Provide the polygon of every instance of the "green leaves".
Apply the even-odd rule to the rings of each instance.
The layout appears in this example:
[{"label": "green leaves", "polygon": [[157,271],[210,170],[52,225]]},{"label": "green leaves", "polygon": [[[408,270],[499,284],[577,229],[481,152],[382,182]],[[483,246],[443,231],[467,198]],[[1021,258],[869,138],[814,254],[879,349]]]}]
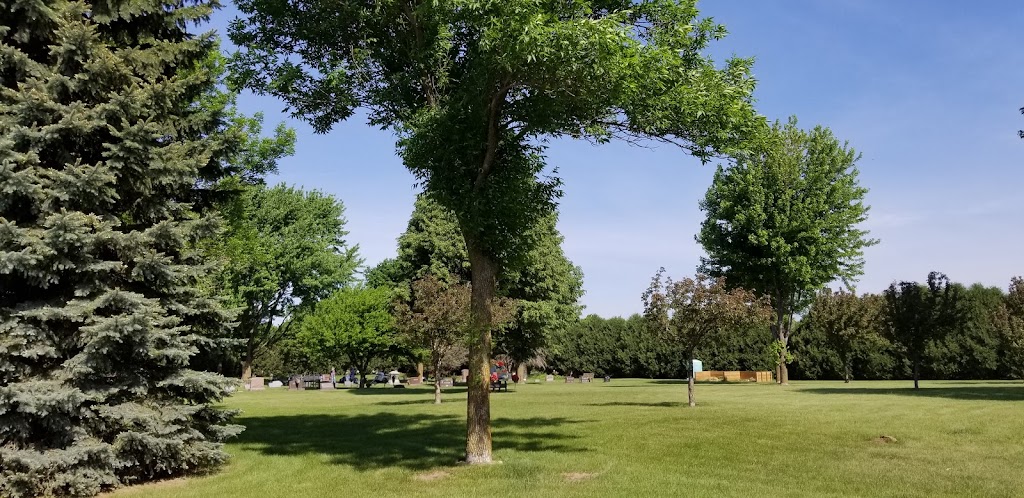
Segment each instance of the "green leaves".
[{"label": "green leaves", "polygon": [[311,363],[324,367],[339,366],[344,362],[357,366],[363,375],[372,361],[397,354],[401,351],[401,343],[391,311],[392,291],[386,288],[373,288],[357,287],[337,291],[327,298],[319,302],[313,310],[301,318],[300,328],[296,336],[296,343],[310,359]]},{"label": "green leaves", "polygon": [[702,268],[712,274],[726,276],[731,284],[745,287],[772,298],[782,314],[787,314],[799,307],[800,296],[808,296],[833,280],[854,281],[863,272],[863,249],[877,243],[859,226],[867,217],[868,207],[862,203],[867,190],[859,185],[856,165],[859,155],[844,143],[840,143],[827,128],[817,127],[809,131],[799,129],[794,117],[785,125],[777,123],[754,141],[748,151],[735,154],[735,165],[719,168],[700,206],[707,214],[697,238],[709,255],[702,262]]}]

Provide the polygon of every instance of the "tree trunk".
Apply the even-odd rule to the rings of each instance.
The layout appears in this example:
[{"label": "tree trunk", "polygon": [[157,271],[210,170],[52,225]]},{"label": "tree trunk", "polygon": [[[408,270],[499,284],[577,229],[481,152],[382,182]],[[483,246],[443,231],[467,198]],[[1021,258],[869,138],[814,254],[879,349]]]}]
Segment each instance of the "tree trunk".
[{"label": "tree trunk", "polygon": [[[434,404],[442,404],[442,399],[441,395],[442,393],[440,372],[440,364],[438,363],[433,365],[433,374],[435,379],[434,386]],[[422,363],[418,364],[418,369],[420,369],[420,375],[422,379]]]},{"label": "tree trunk", "polygon": [[844,383],[850,383],[852,375],[852,369],[851,360],[848,358],[844,360]]},{"label": "tree trunk", "polygon": [[242,363],[242,378],[243,382],[247,382],[252,376],[252,368],[254,351],[255,347],[254,340],[251,338],[247,341],[245,357]]},{"label": "tree trunk", "polygon": [[781,346],[779,352],[779,356],[776,367],[777,381],[780,385],[788,385],[788,369],[786,365],[786,356],[788,340],[788,332],[785,321],[786,319],[786,312],[784,303],[781,297],[777,296],[774,303],[776,315],[776,321],[772,328],[776,339]]},{"label": "tree trunk", "polygon": [[365,377],[367,368],[368,368],[368,364],[363,364],[361,365],[357,365],[359,372],[359,388],[361,389],[366,387],[366,381]]},{"label": "tree trunk", "polygon": [[919,359],[915,357],[913,361],[914,361],[913,367],[913,371],[914,389],[919,389],[919,377],[920,363]]},{"label": "tree trunk", "polygon": [[693,364],[694,366],[694,356],[692,353],[688,355],[689,360],[688,391],[688,403],[690,407],[696,407],[695,394],[695,374]]},{"label": "tree trunk", "polygon": [[519,378],[519,384],[525,384],[527,380],[528,371],[525,362],[520,362],[517,367],[517,374]]},{"label": "tree trunk", "polygon": [[[418,362],[416,366],[417,375],[422,383],[423,379],[424,381],[424,365],[422,362]],[[435,368],[435,376],[438,375],[436,374],[437,370]]]},{"label": "tree trunk", "polygon": [[472,289],[471,300],[471,311],[473,335],[469,353],[469,376],[468,380],[466,462],[470,464],[486,464],[492,461],[491,451],[492,445],[490,420],[489,389],[492,318],[492,305],[497,292],[496,265],[480,245],[469,234],[464,234],[470,261]]}]

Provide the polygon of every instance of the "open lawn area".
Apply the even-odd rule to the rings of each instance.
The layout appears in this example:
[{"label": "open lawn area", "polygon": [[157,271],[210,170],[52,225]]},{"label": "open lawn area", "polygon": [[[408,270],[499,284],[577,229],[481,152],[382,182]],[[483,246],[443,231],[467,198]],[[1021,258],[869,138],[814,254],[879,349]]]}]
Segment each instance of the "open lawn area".
[{"label": "open lawn area", "polygon": [[[1024,383],[923,381],[921,390],[913,391],[911,382],[795,382],[789,387],[760,384],[698,384],[696,409],[685,406],[686,388],[680,381],[616,380],[610,383],[574,384],[554,383],[519,386],[515,392],[491,394],[495,456],[504,463],[483,467],[457,465],[464,449],[465,388],[448,389],[445,405],[433,405],[431,388],[306,391],[274,390],[238,393],[226,405],[243,411],[237,420],[248,429],[227,447],[233,460],[217,474],[119,490],[114,496],[190,497],[411,496],[937,496],[1024,496]],[[894,437],[896,442],[880,441],[882,435]]]}]

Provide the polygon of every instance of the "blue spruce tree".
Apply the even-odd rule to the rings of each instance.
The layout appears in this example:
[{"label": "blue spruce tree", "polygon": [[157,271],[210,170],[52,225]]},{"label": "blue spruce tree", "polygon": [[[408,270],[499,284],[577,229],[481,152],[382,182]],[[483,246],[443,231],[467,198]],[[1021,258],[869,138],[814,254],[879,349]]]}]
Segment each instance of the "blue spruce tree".
[{"label": "blue spruce tree", "polygon": [[190,359],[216,337],[225,337],[231,319],[204,289],[203,241],[217,233],[217,220],[207,212],[215,182],[231,170],[227,160],[240,139],[228,130],[227,99],[214,98],[216,44],[212,35],[194,36],[187,31],[211,13],[216,0],[0,0],[0,393],[0,496],[88,496],[124,484],[179,475],[214,466],[226,459],[221,442],[241,429],[228,423],[231,413],[211,406],[225,394],[229,381],[218,375],[189,369]]}]

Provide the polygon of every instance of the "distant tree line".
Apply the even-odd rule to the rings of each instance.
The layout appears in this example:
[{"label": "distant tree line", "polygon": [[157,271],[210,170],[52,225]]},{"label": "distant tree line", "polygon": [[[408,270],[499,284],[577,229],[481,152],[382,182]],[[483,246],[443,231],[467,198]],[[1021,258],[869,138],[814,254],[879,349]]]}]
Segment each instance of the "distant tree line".
[{"label": "distant tree line", "polygon": [[[920,379],[984,379],[1023,378],[1024,328],[1019,327],[1024,317],[1024,283],[1019,277],[1012,280],[1008,291],[995,287],[939,282],[943,275],[931,274],[928,283],[904,282],[893,284],[881,295],[845,296],[843,304],[836,305],[835,295],[819,294],[798,326],[791,345],[794,355],[792,369],[794,378],[815,380],[848,378],[866,380],[905,379],[915,377],[915,362]],[[860,309],[860,319],[842,335],[829,331],[827,315],[836,316],[840,309]]]},{"label": "distant tree line", "polygon": [[[803,316],[795,324],[791,345],[791,377],[802,380],[889,380],[913,378],[916,357],[920,379],[1024,379],[1024,280],[1014,277],[1008,290],[976,284],[970,286],[949,282],[942,274],[932,273],[927,283],[898,282],[879,294],[856,295],[850,292],[825,290],[815,296]],[[686,378],[688,361],[682,347],[651,332],[649,322],[641,315],[605,318],[592,314],[551,335],[544,351],[547,370],[564,374],[588,372],[615,377]],[[705,370],[772,370],[778,358],[772,334],[762,325],[713,332],[696,348],[694,357],[702,362]]]},{"label": "distant tree line", "polygon": [[[679,344],[668,342],[650,332],[647,320],[639,313],[626,318],[617,317],[605,318],[592,314],[585,317],[575,324],[553,334],[545,351],[547,369],[561,374],[593,372],[600,376],[652,378],[685,378],[687,374],[687,361]],[[775,366],[775,354],[771,353],[773,340],[764,327],[747,327],[729,331],[713,332],[695,349],[695,357],[703,362],[706,367],[718,370],[770,370]]]}]

